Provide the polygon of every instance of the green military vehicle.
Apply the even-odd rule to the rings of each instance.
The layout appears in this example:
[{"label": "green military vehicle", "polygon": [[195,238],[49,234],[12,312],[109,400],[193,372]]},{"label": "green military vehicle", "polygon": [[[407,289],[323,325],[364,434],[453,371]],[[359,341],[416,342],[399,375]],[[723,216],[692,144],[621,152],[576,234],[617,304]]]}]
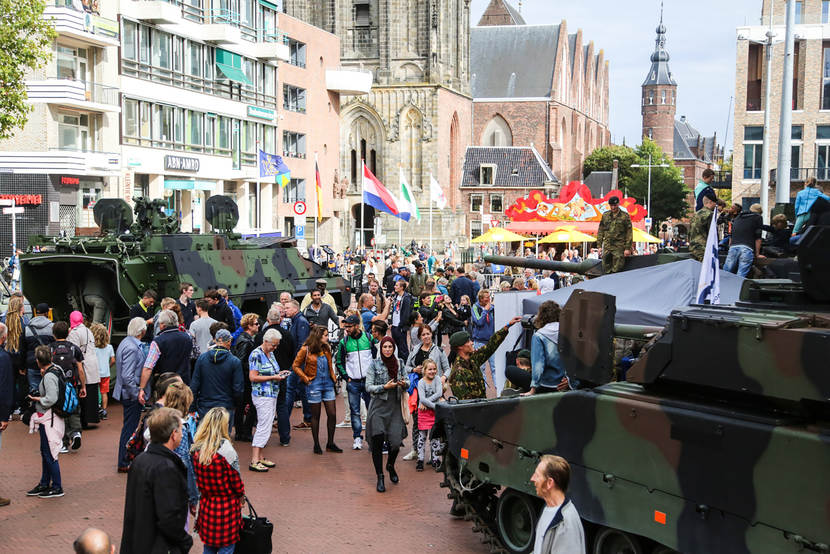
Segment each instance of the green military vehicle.
[{"label": "green military vehicle", "polygon": [[830,247],[830,227],[811,227],[802,237],[799,248],[800,280],[747,280],[735,306],[693,305],[673,311],[665,328],[652,338],[627,373],[627,381],[612,383],[615,305],[612,295],[576,290],[562,311],[558,348],[570,379],[581,381],[578,390],[532,396],[440,403],[436,410],[436,432],[448,441],[442,469],[456,512],[474,522],[474,528],[495,551],[531,552],[541,504],[529,479],[541,454],[560,454],[572,464],[569,494],[583,519],[589,553],[755,553],[828,552],[830,548]]},{"label": "green military vehicle", "polygon": [[48,302],[55,318],[67,320],[71,310],[80,310],[91,317],[96,298],[104,298],[115,338],[125,332],[128,320],[129,307],[137,302],[145,290],[152,289],[161,297],[179,298],[179,283],[188,282],[195,286],[194,298],[200,298],[208,288],[225,288],[242,311],[264,315],[272,302],[278,300],[279,292],[288,291],[298,300],[314,288],[316,279],[325,279],[330,293],[341,308],[347,307],[351,299],[350,288],[345,280],[300,254],[292,238],[257,237],[245,239],[232,231],[238,220],[238,209],[233,200],[225,196],[212,196],[206,204],[206,216],[215,232],[206,234],[182,233],[177,219],[164,215],[164,201],[136,198],[134,212],[122,199],[101,199],[94,208],[95,221],[101,229],[100,237],[58,237],[34,236],[29,239],[29,252],[21,256],[21,281],[24,292],[33,303]]}]

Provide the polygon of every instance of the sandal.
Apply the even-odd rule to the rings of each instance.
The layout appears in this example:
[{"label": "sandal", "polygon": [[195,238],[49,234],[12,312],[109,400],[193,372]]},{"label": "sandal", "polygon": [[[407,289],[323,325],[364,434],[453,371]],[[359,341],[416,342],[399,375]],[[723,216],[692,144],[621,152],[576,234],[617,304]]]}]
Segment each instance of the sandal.
[{"label": "sandal", "polygon": [[267,468],[271,468],[275,467],[275,463],[269,460],[265,459],[261,459],[258,463]]},{"label": "sandal", "polygon": [[270,469],[261,462],[255,462],[257,463],[252,463],[248,466],[250,471],[259,472],[266,472]]}]

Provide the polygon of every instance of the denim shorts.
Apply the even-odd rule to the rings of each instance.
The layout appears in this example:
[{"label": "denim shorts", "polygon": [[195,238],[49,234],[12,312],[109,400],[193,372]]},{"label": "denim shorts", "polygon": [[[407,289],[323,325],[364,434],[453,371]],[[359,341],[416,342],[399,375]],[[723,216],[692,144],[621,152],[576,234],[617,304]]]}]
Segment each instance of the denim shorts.
[{"label": "denim shorts", "polygon": [[336,397],[334,385],[328,372],[324,374],[318,373],[312,381],[307,386],[307,392],[308,402],[312,404],[324,401],[334,401]]}]

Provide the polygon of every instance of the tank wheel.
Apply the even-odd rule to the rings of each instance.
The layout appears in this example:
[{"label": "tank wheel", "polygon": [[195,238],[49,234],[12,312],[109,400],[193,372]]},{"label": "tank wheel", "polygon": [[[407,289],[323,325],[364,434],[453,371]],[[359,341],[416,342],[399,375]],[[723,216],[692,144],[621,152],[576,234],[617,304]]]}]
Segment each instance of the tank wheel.
[{"label": "tank wheel", "polygon": [[499,537],[509,552],[520,553],[532,552],[534,544],[534,531],[539,512],[535,499],[527,495],[508,488],[499,498],[497,509],[497,525]]},{"label": "tank wheel", "polygon": [[635,536],[616,529],[602,527],[597,531],[594,542],[593,554],[643,554],[639,538]]}]

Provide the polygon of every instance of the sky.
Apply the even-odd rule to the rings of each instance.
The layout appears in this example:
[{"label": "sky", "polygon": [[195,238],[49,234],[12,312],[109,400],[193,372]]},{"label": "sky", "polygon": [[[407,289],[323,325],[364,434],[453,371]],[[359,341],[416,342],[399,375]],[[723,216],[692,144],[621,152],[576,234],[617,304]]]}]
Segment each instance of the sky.
[{"label": "sky", "polygon": [[[705,136],[717,133],[719,143],[731,150],[734,104],[730,107],[730,100],[734,95],[734,81],[736,57],[736,27],[760,22],[761,0],[667,0],[664,6],[663,21],[667,28],[666,48],[670,56],[670,68],[678,85],[677,116],[685,115],[690,123]],[[594,40],[595,52],[602,48],[609,63],[610,129],[613,143],[639,144],[642,127],[640,109],[641,87],[650,67],[650,57],[655,45],[655,30],[659,22],[660,0],[523,0],[521,12],[525,20],[537,24],[557,24],[566,19],[569,34],[582,28],[584,44]],[[471,0],[471,25],[476,25],[490,0]],[[513,6],[518,8],[518,0],[510,0]]]}]

